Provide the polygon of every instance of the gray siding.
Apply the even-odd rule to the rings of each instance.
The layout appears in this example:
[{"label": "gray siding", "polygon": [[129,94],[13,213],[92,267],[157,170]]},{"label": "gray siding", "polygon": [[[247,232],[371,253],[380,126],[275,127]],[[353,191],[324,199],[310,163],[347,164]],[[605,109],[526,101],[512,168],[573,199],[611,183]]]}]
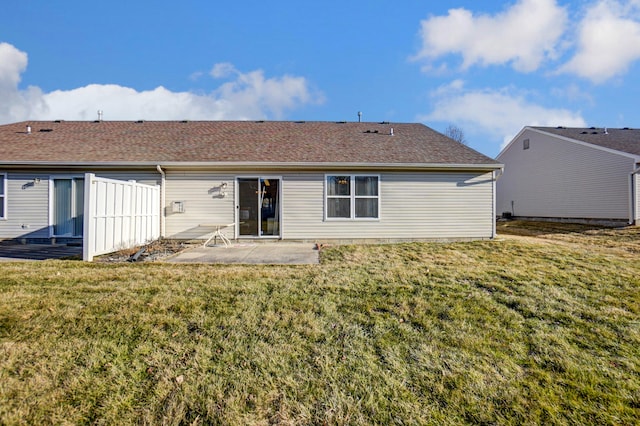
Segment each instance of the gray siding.
[{"label": "gray siding", "polygon": [[[307,240],[339,239],[343,240],[372,239],[394,240],[409,239],[487,238],[493,235],[493,194],[492,173],[371,173],[380,175],[380,216],[379,220],[351,221],[324,220],[324,173],[287,173],[267,173],[281,178],[282,198],[281,232],[284,239]],[[165,236],[172,238],[193,239],[206,238],[210,230],[199,225],[218,223],[231,223],[236,220],[235,179],[239,176],[257,176],[243,172],[187,172],[167,171],[164,203],[162,209],[165,219]],[[49,176],[80,175],[84,172],[63,173],[46,171],[37,173],[27,172],[11,172],[7,174],[7,220],[0,220],[0,238],[49,238]],[[133,180],[148,184],[160,184],[160,175],[156,172],[96,172],[97,176],[126,180]],[[184,201],[185,213],[174,213],[171,206],[174,201]],[[218,189],[222,182],[227,182],[226,197],[220,197]],[[235,237],[235,229],[226,229],[228,237]],[[36,177],[40,178],[40,183],[32,184]]]},{"label": "gray siding", "polygon": [[[50,237],[49,222],[49,181],[51,177],[62,176],[82,176],[85,171],[62,172],[58,171],[16,172],[7,171],[7,220],[0,220],[0,239],[46,239]],[[142,183],[153,184],[159,184],[159,174],[151,172],[97,172],[96,175],[115,179],[128,180],[135,180]],[[40,183],[34,183],[34,178],[40,178]]]},{"label": "gray siding", "polygon": [[[235,221],[234,195],[235,191],[235,180],[236,174],[232,174],[209,172],[177,172],[167,171],[166,178],[165,201],[161,211],[166,216],[165,229],[166,236],[171,238],[188,239],[206,238],[211,229],[201,227],[200,225],[212,224],[231,223]],[[172,208],[172,203],[181,200],[184,204],[184,213],[173,213]],[[218,188],[224,181],[228,184],[225,197],[220,197]],[[224,232],[231,238],[234,236],[235,230],[227,228]]]},{"label": "gray siding", "polygon": [[[282,214],[281,230],[283,239],[308,240],[339,239],[343,240],[372,239],[394,240],[400,239],[491,238],[493,233],[493,188],[492,173],[380,173],[381,207],[379,220],[324,220],[324,173],[290,173],[268,173],[282,178]],[[235,174],[201,173],[186,172],[182,173],[168,172],[166,191],[166,236],[173,238],[204,238],[209,231],[198,225],[210,223],[229,223],[235,220]],[[184,201],[185,213],[171,213],[172,201]],[[228,183],[226,198],[218,198],[215,190],[223,181]],[[233,230],[227,230],[226,234],[233,237]]]},{"label": "gray siding", "polygon": [[492,174],[436,173],[381,173],[380,178],[380,218],[376,220],[324,220],[324,174],[287,176],[283,186],[283,239],[390,239],[491,238],[493,222]]},{"label": "gray siding", "polygon": [[[23,238],[49,238],[49,213],[48,206],[49,192],[48,173],[17,173],[7,172],[7,220],[0,220],[0,239]],[[40,178],[40,183],[34,183],[34,178]]]},{"label": "gray siding", "polygon": [[[634,168],[635,162],[632,158],[592,147],[567,141],[526,129],[497,159],[505,165],[504,173],[497,182],[497,213],[510,212],[517,216],[560,218],[628,219],[629,212],[629,174]],[[529,139],[529,149],[523,150],[523,139]]]}]

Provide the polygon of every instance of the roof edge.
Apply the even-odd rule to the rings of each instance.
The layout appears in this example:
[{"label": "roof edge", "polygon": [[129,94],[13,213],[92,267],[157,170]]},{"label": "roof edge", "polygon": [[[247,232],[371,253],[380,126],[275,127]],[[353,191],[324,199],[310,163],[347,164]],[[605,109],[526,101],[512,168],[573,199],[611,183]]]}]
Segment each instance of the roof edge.
[{"label": "roof edge", "polygon": [[635,160],[636,162],[640,162],[640,156],[627,152],[606,147],[583,141],[573,138],[542,130],[533,126],[525,126],[505,147],[496,157],[497,159],[510,148],[513,143],[520,138],[523,133],[527,130],[562,140],[579,145],[626,157]]},{"label": "roof edge", "polygon": [[25,167],[50,168],[80,168],[80,167],[101,169],[125,168],[151,168],[155,169],[157,165],[166,168],[199,169],[232,169],[243,170],[250,169],[311,170],[334,169],[348,169],[352,170],[365,169],[408,170],[499,170],[505,166],[501,163],[489,164],[472,164],[458,163],[454,164],[440,163],[328,163],[318,162],[300,163],[248,162],[166,162],[162,161],[152,162],[75,162],[77,163],[36,161],[34,162],[0,162],[1,166],[14,168]]}]

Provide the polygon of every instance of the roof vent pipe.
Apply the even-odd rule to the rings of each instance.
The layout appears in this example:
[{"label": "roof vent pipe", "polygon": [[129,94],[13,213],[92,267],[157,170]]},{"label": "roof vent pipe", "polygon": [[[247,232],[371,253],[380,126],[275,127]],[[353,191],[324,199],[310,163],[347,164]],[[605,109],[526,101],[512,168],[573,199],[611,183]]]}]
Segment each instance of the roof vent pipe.
[{"label": "roof vent pipe", "polygon": [[390,136],[393,136],[394,134],[394,129],[392,128],[390,128]]},{"label": "roof vent pipe", "polygon": [[604,134],[608,134],[608,131],[606,126],[604,129]]},{"label": "roof vent pipe", "polygon": [[359,110],[357,114],[358,116],[358,122],[361,122],[362,114],[361,110],[360,112]]},{"label": "roof vent pipe", "polygon": [[26,128],[26,132],[27,134],[31,134],[31,130],[32,130],[30,125],[27,125]]},{"label": "roof vent pipe", "polygon": [[97,112],[98,116],[98,121],[100,121],[101,122],[103,118],[103,112],[102,110],[98,110]]}]

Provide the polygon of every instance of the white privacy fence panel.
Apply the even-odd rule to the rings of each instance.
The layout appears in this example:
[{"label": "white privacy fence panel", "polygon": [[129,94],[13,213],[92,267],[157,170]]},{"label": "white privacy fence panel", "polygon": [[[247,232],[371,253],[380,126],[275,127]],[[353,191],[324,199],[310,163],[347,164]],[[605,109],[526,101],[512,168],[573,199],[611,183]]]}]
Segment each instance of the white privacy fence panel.
[{"label": "white privacy fence panel", "polygon": [[133,181],[123,181],[98,177],[88,172],[85,176],[85,197],[83,259],[89,262],[96,256],[145,244],[160,237],[160,193],[159,186],[153,186],[137,183]]}]

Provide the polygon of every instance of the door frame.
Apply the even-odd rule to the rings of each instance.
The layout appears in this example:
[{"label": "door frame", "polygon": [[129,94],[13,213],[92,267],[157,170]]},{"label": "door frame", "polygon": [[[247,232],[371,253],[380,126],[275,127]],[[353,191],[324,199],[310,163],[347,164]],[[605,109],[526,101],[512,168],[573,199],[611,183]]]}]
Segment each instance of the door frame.
[{"label": "door frame", "polygon": [[[274,175],[239,175],[235,177],[234,206],[235,235],[236,239],[282,239],[282,193],[283,195],[282,184],[283,181],[282,176]],[[239,198],[239,181],[242,179],[269,180],[278,180],[278,207],[277,205],[279,219],[278,230],[278,235],[260,235],[259,233],[256,235],[240,235]],[[261,216],[258,220],[258,223],[261,223]],[[260,213],[261,209],[258,210]]]},{"label": "door frame", "polygon": [[[58,235],[54,233],[55,224],[54,221],[54,201],[55,193],[54,180],[70,180],[75,181],[79,179],[85,180],[85,174],[69,174],[67,175],[53,175],[49,176],[49,198],[48,202],[49,212],[49,238],[84,238],[84,228],[82,234],[83,235],[70,235],[68,234]],[[76,185],[72,182],[72,192],[71,196],[72,202],[72,211],[77,211],[76,198]],[[84,214],[84,204],[82,207],[82,211]],[[83,195],[83,205],[85,201]],[[84,190],[84,183],[83,188]]]}]

